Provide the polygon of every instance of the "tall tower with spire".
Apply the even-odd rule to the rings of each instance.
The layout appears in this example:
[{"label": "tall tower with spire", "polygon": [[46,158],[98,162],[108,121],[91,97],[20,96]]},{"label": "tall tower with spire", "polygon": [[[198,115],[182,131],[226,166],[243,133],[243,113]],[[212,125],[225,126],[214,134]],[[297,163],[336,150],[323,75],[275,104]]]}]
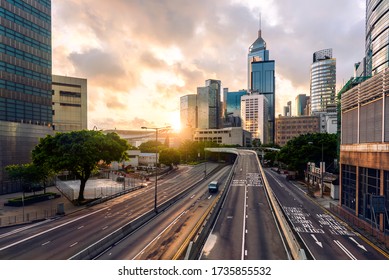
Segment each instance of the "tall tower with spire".
[{"label": "tall tower with spire", "polygon": [[263,95],[267,100],[267,119],[264,119],[264,126],[267,131],[267,139],[263,142],[268,143],[274,143],[275,115],[275,60],[269,60],[269,52],[266,48],[266,43],[262,37],[261,22],[260,18],[259,23],[258,37],[249,48],[248,55],[248,91],[250,95]]}]

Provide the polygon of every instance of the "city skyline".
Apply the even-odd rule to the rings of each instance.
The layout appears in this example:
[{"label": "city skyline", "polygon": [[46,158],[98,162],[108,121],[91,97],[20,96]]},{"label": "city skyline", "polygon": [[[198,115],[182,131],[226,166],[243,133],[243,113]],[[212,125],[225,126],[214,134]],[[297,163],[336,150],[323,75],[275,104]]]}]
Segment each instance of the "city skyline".
[{"label": "city skyline", "polygon": [[114,2],[84,0],[80,1],[52,1],[53,20],[53,74],[78,77],[88,79],[88,129],[96,126],[100,129],[131,129],[154,125],[178,125],[180,96],[194,94],[207,78],[221,80],[222,86],[234,91],[245,89],[247,85],[247,60],[248,48],[257,37],[259,26],[259,12],[262,19],[261,25],[262,33],[271,52],[271,59],[276,60],[276,115],[280,114],[284,104],[299,94],[309,94],[309,75],[312,53],[319,49],[332,48],[337,61],[337,91],[353,74],[353,65],[364,57],[365,1],[327,1],[325,7],[318,1],[299,1],[291,3],[287,1],[223,1],[190,1],[183,5],[181,1],[151,1],[143,2],[118,0]]}]

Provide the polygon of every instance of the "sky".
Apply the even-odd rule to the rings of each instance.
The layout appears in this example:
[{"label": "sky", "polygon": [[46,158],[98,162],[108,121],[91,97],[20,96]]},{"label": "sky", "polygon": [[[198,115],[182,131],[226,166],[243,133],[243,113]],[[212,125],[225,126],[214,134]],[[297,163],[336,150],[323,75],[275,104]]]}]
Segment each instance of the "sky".
[{"label": "sky", "polygon": [[337,92],[352,77],[354,64],[364,58],[365,12],[365,0],[188,0],[52,0],[52,24],[53,74],[88,79],[88,128],[109,129],[139,129],[143,126],[153,127],[170,125],[177,128],[179,124],[180,96],[197,93],[197,87],[203,87],[207,79],[221,79],[222,87],[234,91],[247,88],[247,60],[248,48],[257,38],[260,14],[262,35],[267,44],[271,59],[276,61],[276,115],[280,114],[288,101],[292,101],[292,108],[297,94],[309,94],[310,69],[313,52],[331,47],[337,64]]}]

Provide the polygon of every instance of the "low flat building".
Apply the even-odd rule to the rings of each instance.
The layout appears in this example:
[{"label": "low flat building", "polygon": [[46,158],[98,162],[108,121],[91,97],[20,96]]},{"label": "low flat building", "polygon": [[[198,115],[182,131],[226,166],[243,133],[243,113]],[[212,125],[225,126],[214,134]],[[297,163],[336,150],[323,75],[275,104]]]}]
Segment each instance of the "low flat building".
[{"label": "low flat building", "polygon": [[320,133],[320,116],[306,116],[288,117],[280,116],[275,120],[276,122],[275,128],[276,134],[275,139],[275,143],[281,146],[283,146],[290,140],[301,135],[309,133]]},{"label": "low flat building", "polygon": [[210,141],[220,144],[231,145],[238,145],[244,147],[251,146],[252,134],[240,127],[227,127],[229,128],[217,129],[195,129],[193,140],[201,142]]}]

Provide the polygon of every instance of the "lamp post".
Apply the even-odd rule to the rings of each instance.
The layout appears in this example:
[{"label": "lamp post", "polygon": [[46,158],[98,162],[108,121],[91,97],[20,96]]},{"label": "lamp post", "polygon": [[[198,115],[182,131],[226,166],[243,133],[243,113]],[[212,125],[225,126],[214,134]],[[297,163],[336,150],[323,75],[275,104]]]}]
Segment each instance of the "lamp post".
[{"label": "lamp post", "polygon": [[158,155],[158,144],[157,146],[158,138],[158,131],[161,130],[167,130],[171,128],[170,126],[165,126],[167,127],[158,127],[160,128],[154,127],[153,128],[147,127],[140,127],[143,129],[150,129],[155,130],[156,139],[156,143],[155,160],[155,190],[154,195],[155,193],[154,204],[154,209],[155,213],[158,213],[157,204],[157,173]]}]

